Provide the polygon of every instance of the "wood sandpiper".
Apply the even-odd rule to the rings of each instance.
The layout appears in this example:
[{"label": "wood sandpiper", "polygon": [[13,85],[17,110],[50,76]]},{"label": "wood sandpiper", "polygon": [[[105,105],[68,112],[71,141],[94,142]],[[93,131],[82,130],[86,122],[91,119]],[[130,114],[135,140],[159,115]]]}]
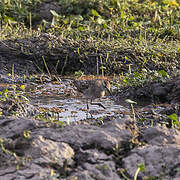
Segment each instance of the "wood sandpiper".
[{"label": "wood sandpiper", "polygon": [[98,105],[106,109],[101,103],[93,103],[92,101],[99,98],[103,98],[104,97],[106,92],[107,92],[111,95],[112,95],[110,89],[111,86],[109,81],[105,80],[95,79],[97,80],[76,80],[75,79],[74,84],[79,92],[81,92],[83,95],[87,100],[87,109],[89,109],[88,102],[88,100],[90,100],[90,104],[94,105]]}]

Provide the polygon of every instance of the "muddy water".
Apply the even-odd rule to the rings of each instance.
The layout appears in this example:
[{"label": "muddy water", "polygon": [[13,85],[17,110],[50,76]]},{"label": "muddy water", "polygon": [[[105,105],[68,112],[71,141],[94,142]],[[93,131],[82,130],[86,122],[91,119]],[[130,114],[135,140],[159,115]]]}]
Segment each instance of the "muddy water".
[{"label": "muddy water", "polygon": [[89,105],[89,111],[87,111],[87,101],[83,96],[78,93],[76,89],[73,85],[70,80],[66,80],[55,84],[49,83],[37,86],[36,91],[34,91],[34,95],[30,97],[32,104],[37,105],[41,109],[45,109],[45,111],[47,111],[48,116],[49,116],[61,121],[66,121],[71,122],[75,121],[84,120],[88,118],[93,119],[101,119],[106,116],[113,116],[120,113],[126,109],[122,106],[115,104],[113,100],[110,96],[107,96],[101,99],[96,100],[95,102],[99,102],[107,108],[105,109],[97,105]]},{"label": "muddy water", "polygon": [[58,97],[40,97],[42,98],[38,98],[38,101],[33,100],[33,104],[38,104],[39,107],[50,109],[49,108],[53,109],[52,108],[62,109],[62,112],[52,113],[54,112],[49,113],[50,115],[58,118],[59,120],[64,121],[74,121],[83,120],[87,118],[93,118],[95,119],[102,118],[105,116],[111,116],[116,114],[119,113],[125,109],[122,106],[114,104],[115,103],[111,100],[107,98],[101,99],[102,100],[97,102],[101,102],[106,108],[107,109],[103,109],[103,108],[96,105],[89,105],[89,111],[87,111],[87,105],[85,99],[70,98],[62,99]]}]

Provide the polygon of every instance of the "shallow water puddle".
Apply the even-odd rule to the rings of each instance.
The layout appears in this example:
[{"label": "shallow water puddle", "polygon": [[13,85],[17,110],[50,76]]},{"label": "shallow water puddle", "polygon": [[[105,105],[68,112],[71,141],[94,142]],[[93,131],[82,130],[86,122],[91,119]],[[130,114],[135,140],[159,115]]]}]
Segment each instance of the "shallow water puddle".
[{"label": "shallow water puddle", "polygon": [[31,98],[31,100],[32,104],[37,105],[42,111],[47,112],[47,114],[51,117],[55,118],[56,120],[72,122],[75,121],[84,120],[88,118],[99,119],[100,117],[100,119],[106,116],[111,116],[126,110],[123,106],[114,104],[114,101],[107,97],[104,98],[94,102],[99,102],[103,104],[106,108],[105,110],[97,105],[93,105],[89,104],[89,110],[87,113],[87,106],[86,99],[83,99],[85,98],[79,96],[79,94],[74,87],[71,82],[65,81],[67,82],[56,84],[48,83],[37,87],[38,90],[34,93],[35,96]]},{"label": "shallow water puddle", "polygon": [[70,122],[74,121],[83,120],[87,118],[87,116],[96,119],[101,118],[105,116],[111,116],[121,112],[121,111],[125,110],[122,106],[114,104],[114,102],[107,98],[103,99],[102,98],[100,102],[107,108],[105,109],[104,109],[96,105],[89,105],[89,112],[87,115],[87,108],[86,110],[87,105],[85,99],[69,98],[63,99],[60,97],[46,97],[41,96],[41,97],[35,100],[33,100],[33,104],[36,104],[43,109],[47,109],[47,112],[49,109],[49,114],[57,118],[61,121],[70,121]]}]

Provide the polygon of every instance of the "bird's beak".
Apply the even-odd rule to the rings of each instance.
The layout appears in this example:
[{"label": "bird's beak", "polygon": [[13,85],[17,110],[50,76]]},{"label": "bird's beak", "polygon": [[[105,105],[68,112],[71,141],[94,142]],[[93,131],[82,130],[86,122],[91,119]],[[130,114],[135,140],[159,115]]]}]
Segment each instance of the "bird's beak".
[{"label": "bird's beak", "polygon": [[107,92],[112,96],[113,96],[112,93],[109,88],[106,87]]}]

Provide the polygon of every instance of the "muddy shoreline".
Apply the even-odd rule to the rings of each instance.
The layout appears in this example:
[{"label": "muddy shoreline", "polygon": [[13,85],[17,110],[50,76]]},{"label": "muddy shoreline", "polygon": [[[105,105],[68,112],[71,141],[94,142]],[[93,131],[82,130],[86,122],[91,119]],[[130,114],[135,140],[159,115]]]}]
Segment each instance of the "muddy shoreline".
[{"label": "muddy shoreline", "polygon": [[[177,120],[175,124],[169,117],[173,113],[180,117],[180,76],[178,75],[164,82],[152,82],[142,87],[133,87],[119,91],[114,91],[114,97],[118,103],[128,98],[137,101],[148,102],[143,106],[134,106],[136,119],[133,115],[131,107],[125,112],[120,112],[114,115],[109,115],[105,117],[100,121],[92,120],[84,120],[79,122],[66,125],[39,120],[34,118],[38,113],[37,108],[25,101],[16,104],[10,98],[6,101],[1,102],[0,130],[1,146],[0,152],[1,158],[0,176],[3,180],[18,179],[29,179],[33,180],[50,179],[63,179],[70,180],[74,179],[83,180],[100,179],[105,180],[132,179],[141,163],[145,166],[145,171],[138,174],[139,179],[148,179],[177,180],[180,176],[179,167],[180,169],[180,126]],[[1,91],[5,89],[2,85],[6,83],[9,84],[8,89],[13,84],[27,84],[33,81],[29,78],[23,79],[24,74],[28,77],[32,74],[39,74],[38,69],[34,62],[35,57],[43,57],[40,50],[30,56],[30,52],[22,53],[20,47],[16,47],[9,42],[16,50],[7,47],[0,41],[0,69]],[[54,67],[54,63],[57,59],[53,61],[52,56],[46,56],[48,67]],[[79,69],[79,65],[74,58],[74,64],[67,65],[63,72],[75,65],[74,70]],[[88,71],[91,65],[83,66],[84,72],[93,73],[97,70]],[[21,112],[19,117],[13,116],[10,110]],[[12,64],[14,67],[14,79],[7,74],[12,72]],[[43,75],[42,78],[46,78],[49,75]],[[126,108],[130,106],[125,104]],[[45,46],[40,47],[42,50]],[[62,61],[61,68],[64,62]]]}]

